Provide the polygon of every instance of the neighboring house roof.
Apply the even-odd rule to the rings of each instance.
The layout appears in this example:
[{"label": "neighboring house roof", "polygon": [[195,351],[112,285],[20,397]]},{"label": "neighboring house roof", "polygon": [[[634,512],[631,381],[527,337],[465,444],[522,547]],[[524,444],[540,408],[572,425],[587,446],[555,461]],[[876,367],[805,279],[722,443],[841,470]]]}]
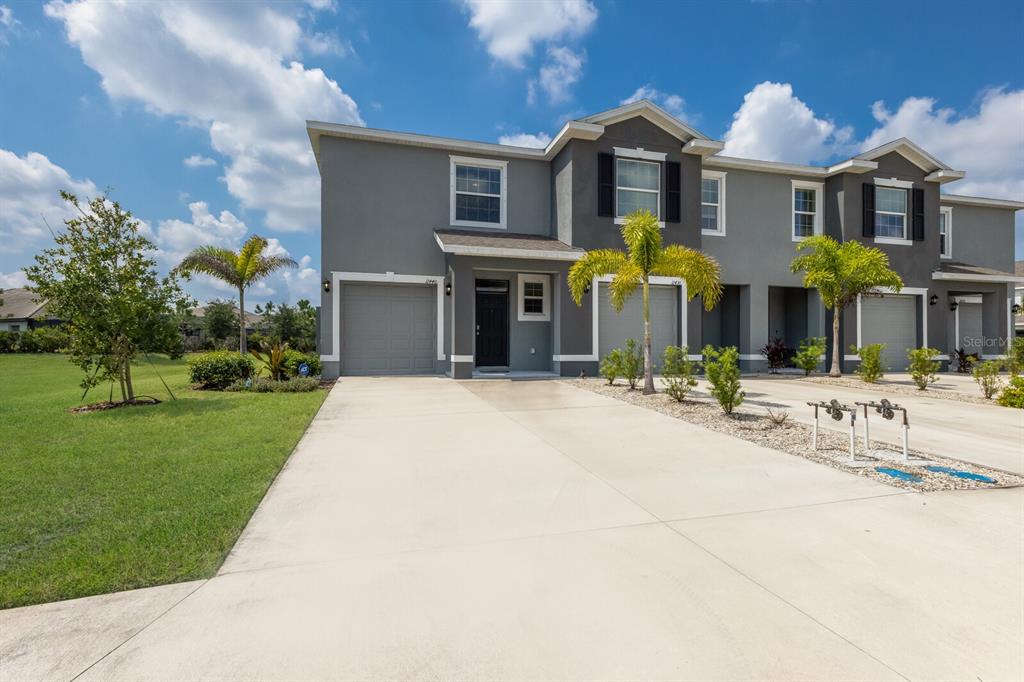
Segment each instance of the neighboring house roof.
[{"label": "neighboring house roof", "polygon": [[[246,311],[245,316],[245,321],[247,326],[254,326],[262,320],[262,315],[252,312]],[[198,306],[192,310],[192,316],[200,319],[204,318],[207,306]],[[237,316],[239,312],[239,308],[236,306],[232,306],[233,313]]]},{"label": "neighboring house roof", "polygon": [[0,307],[0,319],[27,319],[45,316],[46,302],[36,298],[35,294],[24,288],[11,288],[3,290],[0,294],[3,303]]},{"label": "neighboring house roof", "polygon": [[1020,260],[1015,262],[1015,275],[1024,277],[1024,260]]},{"label": "neighboring house roof", "polygon": [[555,260],[577,260],[585,253],[583,249],[573,247],[559,240],[539,235],[512,233],[483,233],[466,230],[446,229],[435,230],[435,238],[442,251],[455,255],[470,255],[504,257],[522,257]]},{"label": "neighboring house roof", "polygon": [[1016,210],[1024,209],[1024,202],[1010,200],[947,194],[940,194],[940,203],[947,204],[956,204],[978,206]]},{"label": "neighboring house roof", "polygon": [[933,279],[976,281],[1024,282],[1024,276],[991,268],[954,261],[943,262],[933,273]]}]

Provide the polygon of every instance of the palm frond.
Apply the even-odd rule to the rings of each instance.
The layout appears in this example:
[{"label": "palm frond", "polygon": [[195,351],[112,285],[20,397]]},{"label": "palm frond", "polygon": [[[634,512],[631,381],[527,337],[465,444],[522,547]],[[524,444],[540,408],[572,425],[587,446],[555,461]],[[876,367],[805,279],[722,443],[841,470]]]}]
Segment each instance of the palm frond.
[{"label": "palm frond", "polygon": [[584,294],[594,278],[618,272],[627,262],[627,257],[624,252],[613,249],[598,249],[586,252],[582,258],[574,263],[570,269],[567,278],[571,296],[574,302],[579,305]]},{"label": "palm frond", "polygon": [[237,259],[235,253],[228,249],[212,246],[201,246],[190,252],[174,270],[186,276],[199,273],[208,275],[237,287],[241,284],[236,268]]},{"label": "palm frond", "polygon": [[237,266],[240,276],[244,281],[249,282],[254,281],[251,272],[262,253],[268,244],[266,239],[258,235],[253,235],[244,243],[238,253],[238,259]]},{"label": "palm frond", "polygon": [[290,257],[282,256],[261,257],[252,260],[247,275],[247,281],[255,281],[263,278],[272,273],[284,268],[291,268],[298,267],[298,263]]},{"label": "palm frond", "polygon": [[621,311],[626,301],[643,281],[643,272],[639,266],[630,260],[618,270],[609,286],[609,290],[612,306],[617,311]]},{"label": "palm frond", "polygon": [[651,270],[651,274],[679,278],[685,281],[689,301],[695,296],[701,297],[707,310],[711,310],[720,299],[722,292],[719,263],[715,259],[700,251],[680,245],[670,245],[662,249],[654,266]]},{"label": "palm frond", "polygon": [[647,210],[640,210],[627,216],[621,228],[621,235],[626,245],[631,261],[644,271],[649,272],[658,259],[658,255],[661,251],[662,237],[657,218]]}]

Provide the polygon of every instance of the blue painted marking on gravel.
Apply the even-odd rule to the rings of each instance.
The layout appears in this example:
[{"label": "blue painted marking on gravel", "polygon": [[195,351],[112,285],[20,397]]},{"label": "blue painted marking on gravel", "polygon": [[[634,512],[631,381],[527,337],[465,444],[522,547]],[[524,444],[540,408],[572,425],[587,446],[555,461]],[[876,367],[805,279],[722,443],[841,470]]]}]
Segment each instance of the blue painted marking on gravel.
[{"label": "blue painted marking on gravel", "polygon": [[924,467],[929,471],[939,473],[943,473],[955,477],[987,483],[997,483],[996,479],[983,475],[942,466],[933,465]]},{"label": "blue painted marking on gravel", "polygon": [[890,476],[899,479],[915,483],[919,483],[923,480],[920,476],[897,469],[886,467],[875,467],[876,471]]}]

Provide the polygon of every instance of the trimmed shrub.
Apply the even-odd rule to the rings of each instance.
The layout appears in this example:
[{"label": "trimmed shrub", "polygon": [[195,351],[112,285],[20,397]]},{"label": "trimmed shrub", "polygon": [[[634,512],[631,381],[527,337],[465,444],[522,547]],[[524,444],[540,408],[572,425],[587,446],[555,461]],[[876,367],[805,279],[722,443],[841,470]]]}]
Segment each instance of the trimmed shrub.
[{"label": "trimmed shrub", "polygon": [[999,374],[1002,368],[1001,363],[993,360],[981,362],[973,365],[972,370],[972,375],[986,399],[992,399],[999,391],[1002,384]]},{"label": "trimmed shrub", "polygon": [[940,361],[931,359],[940,353],[939,349],[929,348],[917,348],[915,349],[908,349],[907,356],[909,360],[908,370],[912,379],[919,390],[926,390],[928,386],[938,380],[937,372],[941,366]]},{"label": "trimmed shrub", "polygon": [[254,379],[235,381],[224,389],[231,392],[281,393],[310,392],[319,388],[320,381],[312,377],[296,377],[286,380],[277,380],[262,377]]},{"label": "trimmed shrub", "polygon": [[733,410],[742,403],[745,395],[741,388],[738,361],[739,354],[736,347],[726,347],[716,351],[712,346],[708,345],[703,349],[705,374],[711,386],[711,393],[726,414],[732,414]]},{"label": "trimmed shrub", "polygon": [[851,346],[851,351],[859,355],[860,361],[856,373],[861,379],[867,383],[875,383],[884,376],[884,369],[881,360],[881,353],[886,344],[881,343],[877,343],[858,348],[855,346]]},{"label": "trimmed shrub", "polygon": [[1000,405],[1013,408],[1024,409],[1024,377],[1017,375],[1011,377],[1008,384],[1003,387],[996,401]]},{"label": "trimmed shrub", "polygon": [[623,374],[623,349],[615,348],[601,360],[599,367],[599,373],[608,381],[608,385],[613,385],[616,379]]},{"label": "trimmed shrub", "polygon": [[820,362],[820,358],[825,352],[827,347],[825,337],[811,337],[801,341],[799,349],[794,357],[794,362],[795,366],[805,371],[805,375],[809,375],[818,368]]},{"label": "trimmed shrub", "polygon": [[679,402],[684,401],[687,395],[693,387],[697,385],[697,381],[694,375],[698,364],[689,359],[689,352],[687,347],[667,346],[663,352],[661,373],[666,385],[666,393]]},{"label": "trimmed shrub", "polygon": [[783,340],[779,338],[775,338],[764,346],[759,352],[765,357],[768,362],[771,373],[776,374],[777,370],[785,366],[786,353],[787,349]]},{"label": "trimmed shrub", "polygon": [[284,370],[287,377],[299,377],[299,367],[304,363],[309,367],[309,377],[318,377],[321,373],[322,369],[322,365],[318,355],[311,353],[304,353],[300,351],[292,349],[287,349],[284,353]]},{"label": "trimmed shrub", "polygon": [[221,390],[234,383],[252,377],[255,371],[254,363],[250,358],[233,351],[215,351],[191,356],[186,361],[191,383],[203,389]]},{"label": "trimmed shrub", "polygon": [[977,352],[968,354],[964,348],[961,348],[954,351],[953,356],[955,358],[957,365],[957,372],[962,374],[971,372],[972,365],[981,359]]},{"label": "trimmed shrub", "polygon": [[626,349],[622,353],[622,364],[621,368],[623,377],[627,380],[631,390],[635,389],[638,382],[643,373],[643,359],[641,347],[634,339],[626,339]]},{"label": "trimmed shrub", "polygon": [[69,343],[69,338],[67,332],[59,326],[45,326],[16,332],[12,331],[0,331],[0,352],[45,353],[52,353],[63,352]]},{"label": "trimmed shrub", "polygon": [[1007,358],[1006,365],[1007,369],[1014,377],[1024,373],[1024,337],[1013,337],[1007,350]]}]

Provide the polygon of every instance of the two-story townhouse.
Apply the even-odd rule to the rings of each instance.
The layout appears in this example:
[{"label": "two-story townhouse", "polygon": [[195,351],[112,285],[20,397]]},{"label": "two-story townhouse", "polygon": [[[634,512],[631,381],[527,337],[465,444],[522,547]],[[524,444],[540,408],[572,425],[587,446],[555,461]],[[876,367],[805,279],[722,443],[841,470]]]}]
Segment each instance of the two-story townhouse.
[{"label": "two-story townhouse", "polygon": [[695,355],[704,344],[738,346],[746,371],[765,367],[759,349],[775,336],[794,348],[806,336],[826,336],[832,320],[814,290],[806,290],[789,268],[797,243],[813,233],[860,240],[884,250],[907,285],[900,295],[866,296],[843,314],[843,362],[849,370],[858,360],[848,347],[883,341],[891,367],[904,367],[907,348],[929,345],[945,354],[960,346],[991,356],[1005,352],[1014,284],[1024,279],[1013,274],[1013,214],[1023,203],[940,194],[939,185],[965,177],[904,138],[826,168],[722,157],[723,146],[646,100],[566,123],[544,150],[316,122],[306,123],[322,179],[322,295],[320,343],[326,374],[447,374],[456,378],[529,372],[568,376],[596,373],[599,357],[642,333],[639,296],[618,313],[610,305],[606,279],[596,279],[579,307],[568,297],[567,271],[586,249],[622,247],[618,226],[630,211],[647,207],[660,218],[664,241],[704,250],[720,261],[725,291],[721,303],[708,313],[699,300],[687,301],[684,282],[659,277],[651,293],[655,354],[668,345],[687,345]]}]

